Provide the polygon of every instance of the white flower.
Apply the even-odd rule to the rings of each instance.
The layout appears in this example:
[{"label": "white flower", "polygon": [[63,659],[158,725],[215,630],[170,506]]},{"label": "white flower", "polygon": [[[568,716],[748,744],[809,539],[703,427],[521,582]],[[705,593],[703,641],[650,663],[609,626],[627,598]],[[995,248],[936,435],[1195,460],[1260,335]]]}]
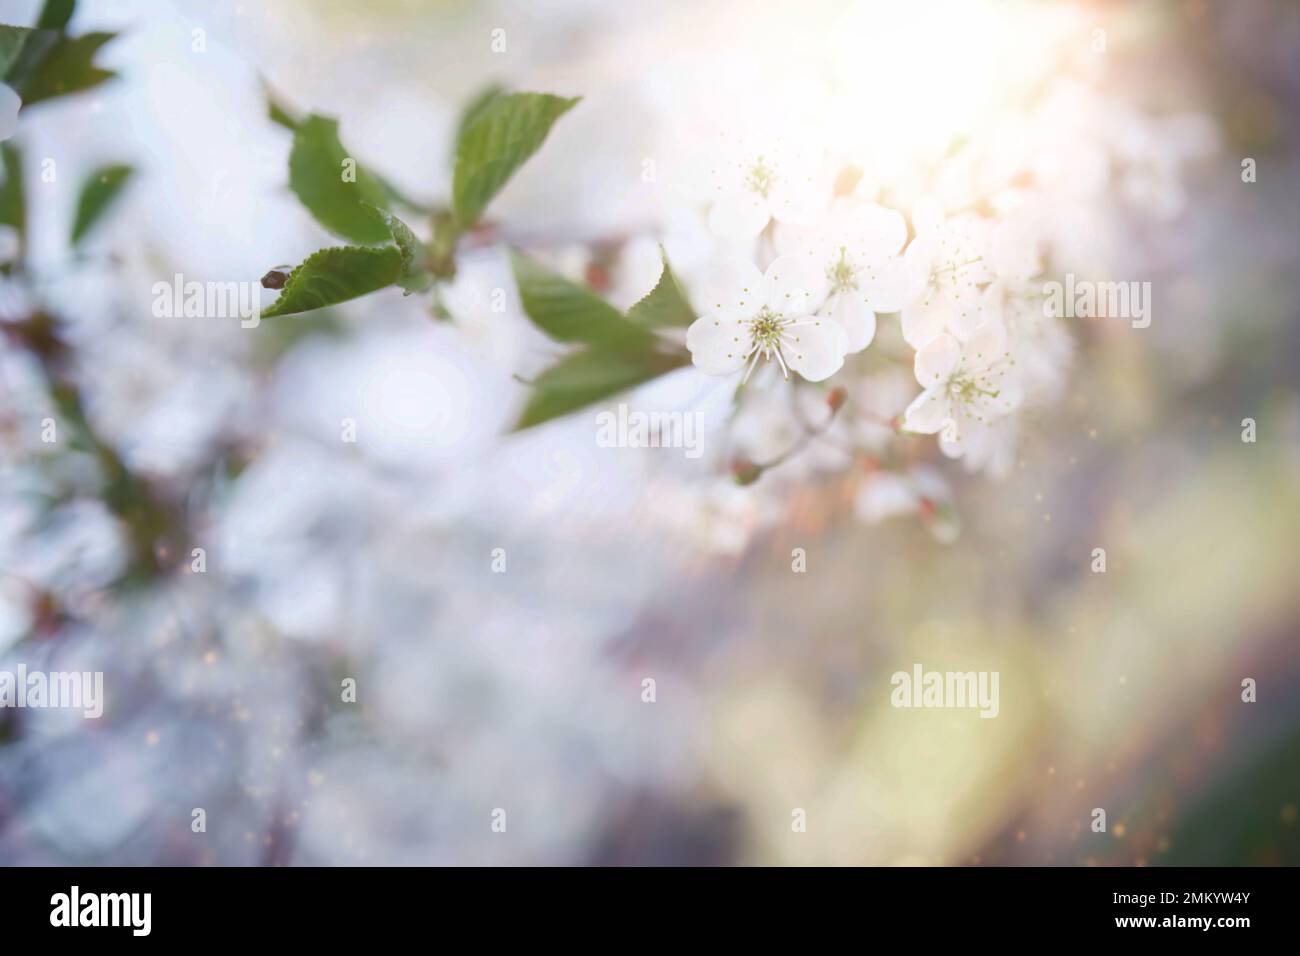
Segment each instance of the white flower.
[{"label": "white flower", "polygon": [[778,137],[765,141],[742,139],[727,142],[709,168],[710,197],[709,227],[719,236],[735,239],[751,239],[759,235],[771,219],[791,223],[810,223],[824,211],[831,197],[831,184],[815,151],[795,146]]},{"label": "white flower", "polygon": [[1045,404],[1058,398],[1065,384],[1065,370],[1072,361],[1073,341],[1061,319],[1046,315],[1044,310],[1045,296],[1041,282],[1009,282],[997,280],[984,290],[982,310],[984,321],[1001,321],[1016,357],[1026,403]]},{"label": "white flower", "polygon": [[6,84],[0,83],[0,141],[6,140],[13,136],[17,129],[19,112],[22,105],[21,99],[15,91]]},{"label": "white flower", "polygon": [[989,322],[980,326],[964,341],[947,332],[938,334],[917,353],[914,365],[915,376],[924,389],[906,410],[903,423],[904,430],[925,434],[940,433],[940,447],[947,456],[955,458],[979,451],[991,440],[990,427],[995,420],[1014,411],[1022,402],[1022,391],[1015,361],[1008,349],[1007,336],[1001,323]]},{"label": "white flower", "polygon": [[818,313],[839,322],[847,333],[850,353],[867,348],[874,338],[878,313],[899,311],[907,300],[910,276],[904,263],[898,256],[907,238],[906,224],[901,214],[874,203],[842,198],[834,202],[824,222],[813,228],[783,225],[775,231],[776,250],[804,260],[809,267],[824,272],[829,296]]},{"label": "white flower", "polygon": [[822,381],[841,368],[849,343],[843,327],[838,322],[811,314],[824,289],[825,279],[792,257],[777,257],[764,275],[749,261],[732,259],[713,271],[701,286],[700,301],[710,310],[689,327],[686,340],[695,365],[710,375],[729,375],[748,365],[746,379],[759,359],[775,359],[787,376],[791,368],[810,381]]},{"label": "white flower", "polygon": [[901,320],[904,339],[918,350],[942,331],[949,331],[961,337],[969,336],[979,322],[980,286],[992,279],[989,227],[985,221],[969,215],[946,219],[937,203],[922,201],[914,208],[913,221],[917,234],[903,255],[911,280],[909,303],[902,309]]}]

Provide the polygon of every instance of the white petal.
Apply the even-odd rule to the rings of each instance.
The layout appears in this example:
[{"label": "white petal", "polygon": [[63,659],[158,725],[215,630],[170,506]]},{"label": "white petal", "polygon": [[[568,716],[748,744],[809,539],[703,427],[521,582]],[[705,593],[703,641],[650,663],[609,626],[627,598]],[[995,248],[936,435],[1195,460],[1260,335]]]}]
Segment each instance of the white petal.
[{"label": "white petal", "polygon": [[770,216],[767,199],[750,189],[722,194],[712,205],[709,215],[709,227],[715,234],[726,238],[745,239],[757,237],[768,223]]},{"label": "white petal", "polygon": [[843,327],[833,320],[811,316],[785,333],[782,338],[781,352],[786,364],[810,381],[823,381],[842,367],[848,342]]},{"label": "white petal", "polygon": [[834,295],[828,302],[824,313],[842,325],[847,335],[848,346],[846,351],[853,353],[861,351],[869,345],[874,337],[876,329],[876,315],[856,292],[851,291]]},{"label": "white petal", "polygon": [[850,342],[847,331],[841,323],[832,323],[831,328],[836,337],[837,341],[836,347],[845,355],[849,354],[850,346]]},{"label": "white petal", "polygon": [[904,260],[912,269],[917,276],[927,280],[934,268],[936,260],[939,256],[940,247],[938,237],[932,233],[920,233],[908,244],[903,254]]},{"label": "white petal", "polygon": [[812,255],[820,258],[821,249],[828,246],[821,233],[821,229],[814,225],[802,225],[778,221],[774,226],[772,232],[774,246],[778,255]]},{"label": "white petal", "polygon": [[984,419],[992,419],[1007,415],[1016,410],[1023,401],[1024,392],[1020,377],[1015,368],[1008,362],[1003,362],[991,369],[985,370],[977,375],[975,379],[976,383],[986,394],[978,396],[973,402],[973,409]]},{"label": "white petal", "polygon": [[866,203],[854,211],[853,234],[855,245],[865,253],[873,257],[895,256],[901,251],[907,238],[907,228],[905,218],[896,210],[890,209],[875,203]]},{"label": "white petal", "polygon": [[967,454],[982,455],[991,439],[990,430],[986,423],[959,411],[945,425],[940,435],[939,443],[941,451],[950,458],[959,458]]},{"label": "white petal", "polygon": [[686,163],[696,175],[692,178],[707,185],[706,194],[714,198],[744,189],[747,169],[746,143],[728,135],[727,131],[719,131],[716,137],[710,138],[703,143],[692,143]]},{"label": "white petal", "polygon": [[981,324],[966,338],[962,351],[964,367],[970,370],[986,369],[995,364],[1000,363],[1007,358],[1007,339],[1004,327],[999,322]]},{"label": "white petal", "polygon": [[699,305],[710,313],[724,320],[735,320],[749,318],[758,313],[769,298],[769,280],[747,259],[731,258],[722,260],[708,268],[699,286]]},{"label": "white petal", "polygon": [[744,365],[751,341],[748,326],[741,322],[724,320],[712,315],[706,315],[697,319],[689,328],[687,334],[687,346],[691,353],[694,364],[707,374],[726,375],[740,370]]},{"label": "white petal", "polygon": [[914,228],[918,234],[931,232],[939,228],[944,222],[945,216],[942,204],[935,198],[931,196],[924,196],[917,200],[912,209],[912,220]]},{"label": "white petal", "polygon": [[780,256],[769,265],[766,274],[768,285],[767,305],[774,312],[788,316],[806,314],[818,305],[825,294],[826,280],[825,273],[812,258],[804,256]]},{"label": "white petal", "polygon": [[1002,281],[995,281],[984,290],[981,295],[978,313],[979,317],[979,324],[1003,323],[1007,308],[1006,300],[1007,291]]},{"label": "white petal", "polygon": [[770,206],[772,217],[781,222],[802,225],[812,224],[824,216],[832,198],[832,186],[823,176],[797,170],[792,173],[794,180],[783,177],[778,179],[770,194]]},{"label": "white petal", "polygon": [[982,296],[972,288],[949,287],[937,299],[946,315],[946,323],[949,329],[961,339],[967,340],[976,332],[984,315]]},{"label": "white petal", "polygon": [[935,387],[946,383],[956,369],[962,357],[962,350],[959,342],[951,334],[943,333],[935,337],[917,352],[914,362],[914,371],[918,382],[925,388]]},{"label": "white petal", "polygon": [[914,280],[903,260],[895,256],[868,262],[859,281],[859,287],[869,307],[876,312],[899,312],[908,304],[912,292]]},{"label": "white petal", "polygon": [[944,303],[941,299],[936,302],[919,305],[904,309],[901,314],[901,331],[906,342],[914,348],[919,349],[923,347],[931,340],[944,331],[945,323]]},{"label": "white petal", "polygon": [[931,283],[937,261],[937,246],[932,237],[923,235],[915,238],[908,245],[902,256],[903,261],[906,296],[904,307],[920,302],[931,294]]},{"label": "white petal", "polygon": [[902,426],[903,430],[924,434],[932,434],[939,431],[950,418],[951,410],[946,391],[942,389],[927,389],[915,398],[904,412]]},{"label": "white petal", "polygon": [[1024,390],[1022,381],[1019,375],[1009,369],[1007,373],[997,380],[997,397],[991,400],[995,409],[1004,415],[1013,412],[1024,402]]}]

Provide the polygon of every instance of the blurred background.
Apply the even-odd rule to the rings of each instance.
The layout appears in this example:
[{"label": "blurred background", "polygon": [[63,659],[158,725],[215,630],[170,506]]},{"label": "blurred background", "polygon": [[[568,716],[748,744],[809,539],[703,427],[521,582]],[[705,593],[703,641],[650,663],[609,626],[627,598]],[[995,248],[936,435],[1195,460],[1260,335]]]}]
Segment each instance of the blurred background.
[{"label": "blurred background", "polygon": [[[0,709],[0,864],[471,864],[1274,865],[1300,862],[1300,417],[1296,277],[1300,264],[1300,16],[1293,2],[989,3],[484,2],[284,0],[266,3],[82,0],[73,32],[122,31],[98,57],[119,79],[22,112],[30,278],[0,277],[5,322],[41,311],[63,322],[63,374],[86,424],[78,442],[41,443],[41,420],[69,413],[29,342],[6,335],[0,355],[0,669],[104,671],[106,707],[99,721],[60,710]],[[466,255],[438,319],[424,300],[390,290],[326,311],[262,322],[154,318],[151,287],[172,277],[247,281],[332,243],[287,190],[288,133],[267,119],[264,84],[296,109],[338,116],[343,143],[421,202],[446,202],[455,124],[465,102],[489,84],[585,97],[492,207],[518,243],[627,306],[655,284],[661,240],[688,283],[705,255],[671,195],[675,163],[738,110],[799,109],[905,180],[925,151],[1005,112],[1033,108],[1044,83],[1067,76],[1090,90],[1094,109],[1052,113],[1059,147],[1110,137],[1127,111],[1203,116],[1217,145],[1150,203],[1062,210],[1060,227],[1095,273],[1152,281],[1152,327],[1111,320],[1073,321],[1074,360],[1057,403],[1023,422],[1016,468],[1002,481],[945,469],[961,534],[939,541],[921,519],[861,520],[862,467],[790,467],[743,488],[730,481],[717,438],[698,462],[670,450],[597,448],[590,413],[510,434],[532,374],[556,354],[520,313],[501,246]],[[889,676],[913,666],[1000,672],[1000,716],[891,708]],[[138,167],[119,205],[74,253],[66,239],[83,177],[109,161]],[[718,385],[688,367],[643,390],[660,407],[715,408]],[[33,24],[39,0],[0,0],[0,23]],[[829,82],[841,94],[826,111],[808,90]],[[339,442],[339,421],[356,419],[358,442]],[[506,314],[489,308],[493,288],[510,290]],[[1093,807],[1107,810],[1108,832],[1091,832]],[[791,573],[791,549],[805,549],[807,573]],[[1258,681],[1258,702],[1242,702],[1242,679]],[[1107,573],[1091,572],[1096,547],[1107,549]],[[206,810],[207,832],[191,831],[193,808]]]}]

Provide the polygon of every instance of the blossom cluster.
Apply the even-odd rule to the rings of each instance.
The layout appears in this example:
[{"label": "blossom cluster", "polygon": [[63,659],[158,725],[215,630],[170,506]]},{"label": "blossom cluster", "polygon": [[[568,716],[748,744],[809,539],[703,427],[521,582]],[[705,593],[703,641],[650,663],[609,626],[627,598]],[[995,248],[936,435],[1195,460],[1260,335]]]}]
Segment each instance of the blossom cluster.
[{"label": "blossom cluster", "polygon": [[[1080,84],[1061,83],[1034,112],[1014,118],[1021,154],[1006,156],[1007,124],[926,166],[926,175],[890,179],[831,146],[810,149],[808,135],[724,138],[688,192],[701,224],[695,247],[707,250],[685,265],[698,318],[687,329],[686,345],[699,372],[735,380],[740,410],[731,423],[736,473],[744,482],[791,458],[780,446],[798,443],[806,468],[844,467],[865,456],[876,478],[864,484],[857,511],[869,520],[933,506],[947,486],[934,468],[881,470],[882,450],[929,435],[943,458],[960,459],[966,470],[1004,478],[1015,466],[1024,413],[1060,397],[1075,341],[1067,319],[1053,312],[1044,285],[1067,269],[1102,276],[1111,264],[1079,238],[1113,233],[1128,210],[1164,220],[1177,214],[1184,166],[1214,143],[1212,132],[1198,117],[1163,118],[1115,108]],[[1114,120],[1090,141],[1059,136],[1059,111]],[[775,410],[807,405],[796,428],[786,441]],[[763,396],[794,390],[792,402]]]}]

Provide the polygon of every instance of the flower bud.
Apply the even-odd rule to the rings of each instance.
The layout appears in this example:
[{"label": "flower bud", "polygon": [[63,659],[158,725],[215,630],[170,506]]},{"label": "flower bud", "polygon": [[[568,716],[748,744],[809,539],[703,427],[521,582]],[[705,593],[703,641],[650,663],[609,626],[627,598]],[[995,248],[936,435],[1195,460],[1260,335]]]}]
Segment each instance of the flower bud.
[{"label": "flower bud", "polygon": [[751,484],[759,478],[763,471],[762,467],[746,459],[734,459],[731,465],[731,472],[736,483],[743,486]]}]

